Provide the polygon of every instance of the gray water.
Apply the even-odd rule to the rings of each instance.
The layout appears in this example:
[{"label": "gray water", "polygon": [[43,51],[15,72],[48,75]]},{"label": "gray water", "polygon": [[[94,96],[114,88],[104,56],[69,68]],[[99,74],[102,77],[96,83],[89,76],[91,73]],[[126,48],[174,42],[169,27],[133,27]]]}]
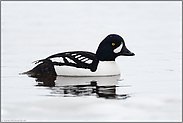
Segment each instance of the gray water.
[{"label": "gray water", "polygon": [[[182,61],[181,40],[182,28],[181,21],[182,16],[181,9],[181,2],[100,2],[7,2],[2,2],[1,48],[1,121],[75,121],[182,121],[182,74],[181,66]],[[80,77],[75,78],[71,77],[44,78],[35,78],[18,74],[29,70],[34,67],[33,61],[48,57],[50,55],[61,52],[78,50],[95,52],[99,43],[109,34],[114,33],[121,35],[124,39],[129,50],[137,54],[133,57],[118,57],[116,61],[121,71],[121,76],[109,77],[88,77],[84,78]]]}]

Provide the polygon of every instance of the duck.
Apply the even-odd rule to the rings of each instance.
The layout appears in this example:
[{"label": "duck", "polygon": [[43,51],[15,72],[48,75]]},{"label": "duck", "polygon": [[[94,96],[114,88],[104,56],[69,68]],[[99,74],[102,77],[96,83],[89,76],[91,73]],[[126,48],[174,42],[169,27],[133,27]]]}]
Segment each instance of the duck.
[{"label": "duck", "polygon": [[105,76],[117,76],[121,74],[120,70],[118,66],[115,61],[115,59],[119,56],[134,56],[135,54],[129,50],[127,48],[123,39],[120,35],[116,34],[109,34],[103,39],[99,45],[97,50],[96,53],[94,53],[87,51],[74,51],[58,53],[50,56],[44,59],[43,59],[35,61],[33,62],[38,65],[34,67],[34,68],[28,71],[22,74],[37,75],[61,76],[86,77],[98,76],[96,77]]}]

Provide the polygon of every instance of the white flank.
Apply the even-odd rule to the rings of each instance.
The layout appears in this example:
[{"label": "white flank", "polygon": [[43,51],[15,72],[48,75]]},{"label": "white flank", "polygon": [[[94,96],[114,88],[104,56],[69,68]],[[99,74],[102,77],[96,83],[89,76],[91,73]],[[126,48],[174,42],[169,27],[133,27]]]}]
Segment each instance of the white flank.
[{"label": "white flank", "polygon": [[101,62],[101,60],[98,65],[98,67],[96,71],[95,72],[91,72],[90,69],[79,68],[67,66],[54,66],[56,71],[57,75],[68,76],[84,76],[82,77],[87,76],[109,76],[120,75],[120,71],[116,63],[114,62],[116,61],[105,61]]},{"label": "white flank", "polygon": [[119,53],[121,51],[123,44],[121,42],[120,46],[115,49],[114,48],[114,53]]}]

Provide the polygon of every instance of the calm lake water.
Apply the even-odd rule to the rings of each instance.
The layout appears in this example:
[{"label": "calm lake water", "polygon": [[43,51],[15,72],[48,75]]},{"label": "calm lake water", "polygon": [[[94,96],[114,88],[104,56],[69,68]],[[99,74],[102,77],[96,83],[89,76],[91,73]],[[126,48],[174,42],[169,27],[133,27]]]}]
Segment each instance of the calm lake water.
[{"label": "calm lake water", "polygon": [[[182,58],[181,17],[181,2],[99,2],[12,2],[2,2],[2,26],[1,51],[1,121],[34,121],[36,122],[43,121],[117,121],[182,121]],[[110,33],[115,33],[121,35],[124,39],[128,49],[137,54],[133,57],[126,57],[122,56],[117,58],[116,61],[121,71],[121,76],[107,77],[63,77],[59,76],[55,78],[45,77],[34,78],[18,74],[31,69],[35,66],[32,62],[49,56],[56,53],[68,51],[76,51],[78,50],[95,52],[100,42]]]}]

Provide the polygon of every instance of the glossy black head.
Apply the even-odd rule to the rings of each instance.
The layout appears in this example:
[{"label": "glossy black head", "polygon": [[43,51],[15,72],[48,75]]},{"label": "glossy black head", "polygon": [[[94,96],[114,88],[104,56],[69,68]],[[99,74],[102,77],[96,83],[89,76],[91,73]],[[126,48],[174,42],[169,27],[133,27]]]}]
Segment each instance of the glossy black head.
[{"label": "glossy black head", "polygon": [[128,56],[134,56],[135,54],[131,52],[126,48],[125,43],[122,37],[118,35],[114,34],[111,34],[109,35],[100,43],[96,53],[97,57],[100,61],[115,61],[115,58],[121,55]]}]

